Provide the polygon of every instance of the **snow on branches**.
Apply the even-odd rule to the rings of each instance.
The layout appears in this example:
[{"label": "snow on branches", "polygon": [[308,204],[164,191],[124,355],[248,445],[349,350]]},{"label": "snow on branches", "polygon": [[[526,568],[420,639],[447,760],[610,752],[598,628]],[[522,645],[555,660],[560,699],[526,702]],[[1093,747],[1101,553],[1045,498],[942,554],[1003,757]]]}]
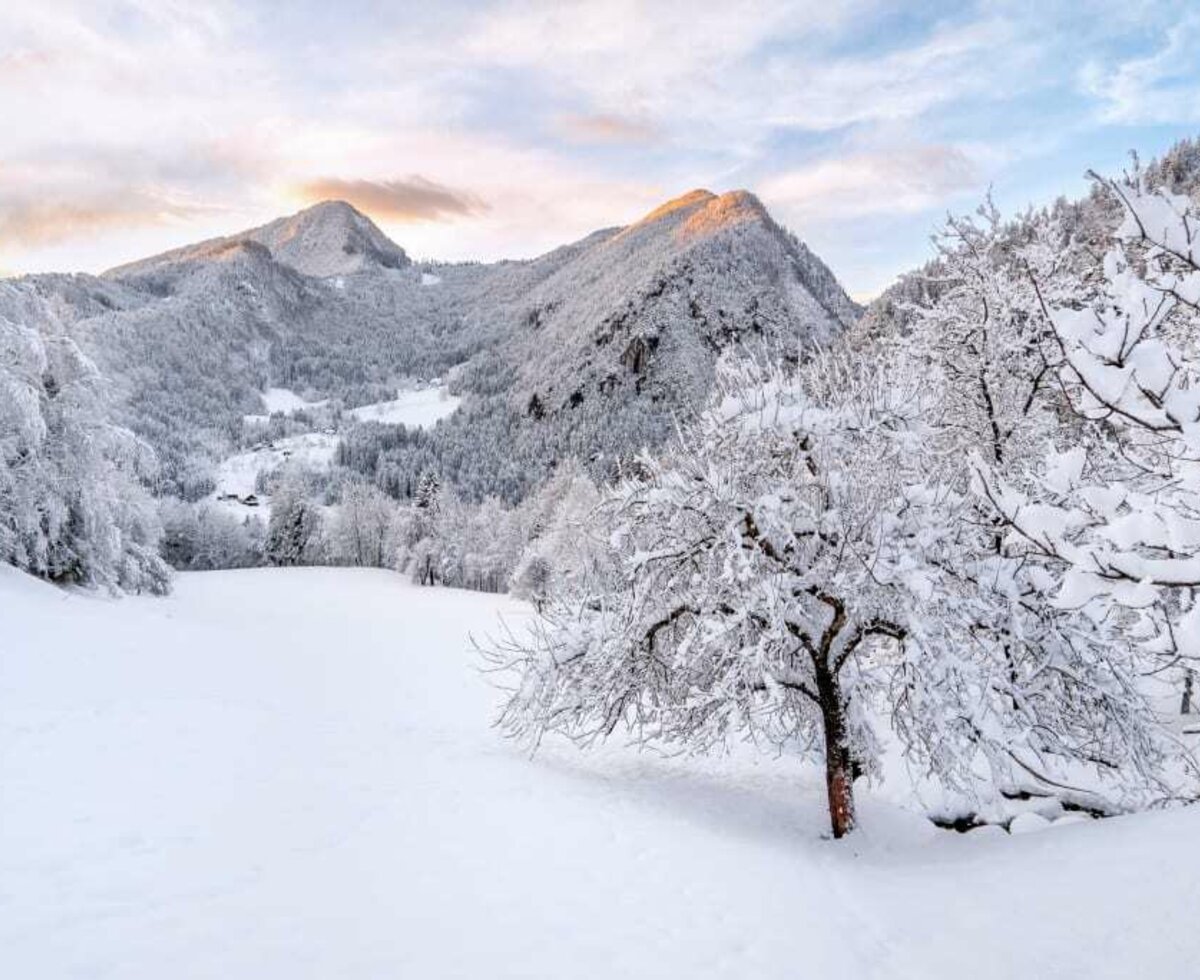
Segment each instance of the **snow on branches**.
[{"label": "snow on branches", "polygon": [[[0,559],[49,580],[117,590],[166,592],[170,572],[157,554],[161,528],[147,489],[155,464],[153,453],[129,431],[110,423],[106,384],[94,365],[48,314],[37,330],[0,317]],[[0,284],[7,292],[18,293],[22,286]]]},{"label": "snow on branches", "polygon": [[[801,375],[788,377],[778,370],[726,365],[721,376],[723,396],[666,459],[642,458],[639,475],[613,491],[595,513],[622,560],[622,575],[576,585],[550,602],[528,636],[512,636],[487,651],[493,666],[520,675],[500,719],[506,732],[537,744],[546,733],[559,733],[586,745],[626,727],[638,739],[703,752],[742,736],[824,759],[833,834],[840,837],[854,827],[854,779],[877,768],[883,739],[899,737],[915,764],[966,792],[1031,773],[1051,786],[1068,763],[1107,770],[1132,757],[1148,773],[1158,760],[1149,716],[1122,667],[1104,660],[1101,644],[1064,639],[1045,650],[1024,645],[1009,609],[1023,601],[1010,573],[990,555],[990,537],[962,521],[973,502],[950,482],[929,478],[944,467],[935,454],[936,393],[914,373],[892,375],[834,358],[818,358]],[[960,557],[975,546],[979,561]]]},{"label": "snow on branches", "polygon": [[981,461],[977,467],[977,488],[1004,522],[1009,543],[1053,576],[1053,601],[1061,607],[1088,608],[1093,618],[1120,617],[1148,653],[1157,655],[1165,666],[1183,666],[1188,681],[1200,658],[1200,469],[1200,216],[1193,201],[1163,189],[1150,191],[1140,173],[1127,180],[1100,182],[1122,205],[1125,216],[1103,261],[1103,291],[1086,301],[1042,304],[1048,328],[1047,358],[1053,363],[1063,394],[1082,426],[1081,444],[1050,447],[1032,472],[1008,479]]}]

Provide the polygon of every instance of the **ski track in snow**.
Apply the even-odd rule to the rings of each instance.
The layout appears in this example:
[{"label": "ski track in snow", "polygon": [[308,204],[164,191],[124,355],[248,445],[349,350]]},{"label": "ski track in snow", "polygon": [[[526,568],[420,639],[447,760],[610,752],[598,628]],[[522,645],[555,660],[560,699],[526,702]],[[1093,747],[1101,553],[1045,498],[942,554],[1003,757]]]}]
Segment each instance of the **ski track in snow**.
[{"label": "ski track in snow", "polygon": [[927,978],[1189,977],[1200,948],[1193,915],[1200,904],[1200,812],[1185,810],[1056,827],[1025,836],[939,833],[922,819],[866,798],[860,836],[836,843],[826,839],[820,775],[789,760],[743,755],[712,761],[667,760],[615,746],[587,754],[553,743],[532,760],[489,728],[498,697],[477,671],[468,636],[497,630],[497,613],[518,625],[527,608],[503,597],[418,587],[383,571],[304,568],[182,574],[172,597],[112,599],[62,592],[0,566],[0,787],[0,938],[5,975],[23,978],[380,978]]}]

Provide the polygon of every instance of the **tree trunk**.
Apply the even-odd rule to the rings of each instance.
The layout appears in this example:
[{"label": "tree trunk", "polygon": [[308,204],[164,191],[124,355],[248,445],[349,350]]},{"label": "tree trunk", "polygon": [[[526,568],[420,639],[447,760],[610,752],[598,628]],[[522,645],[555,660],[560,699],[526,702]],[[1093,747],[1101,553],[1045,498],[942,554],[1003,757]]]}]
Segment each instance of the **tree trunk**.
[{"label": "tree trunk", "polygon": [[851,751],[839,683],[833,672],[818,671],[817,684],[820,697],[824,732],[828,805],[833,836],[840,839],[854,829],[856,820],[853,787],[855,766]]},{"label": "tree trunk", "polygon": [[1193,696],[1194,672],[1189,668],[1185,668],[1185,673],[1180,712],[1183,716],[1191,713]]}]

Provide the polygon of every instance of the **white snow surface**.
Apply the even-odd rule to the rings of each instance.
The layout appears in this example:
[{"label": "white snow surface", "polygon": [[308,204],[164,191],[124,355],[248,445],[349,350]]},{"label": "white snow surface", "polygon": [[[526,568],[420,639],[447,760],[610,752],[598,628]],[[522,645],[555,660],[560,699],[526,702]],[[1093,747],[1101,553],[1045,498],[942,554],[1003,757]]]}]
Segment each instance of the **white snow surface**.
[{"label": "white snow surface", "polygon": [[267,389],[262,396],[268,415],[277,412],[289,413],[303,409],[320,407],[325,405],[328,401],[308,402],[300,395],[289,389],[273,387]]},{"label": "white snow surface", "polygon": [[0,940],[6,977],[36,978],[372,980],[376,978],[915,978],[1180,978],[1192,975],[1200,948],[1200,808],[1054,826],[1054,832],[1009,836],[997,828],[965,835],[936,831],[925,820],[867,799],[858,838],[827,841],[819,774],[790,760],[747,756],[712,762],[668,761],[616,745],[587,755],[556,743],[532,759],[489,728],[498,697],[479,674],[467,634],[494,631],[498,613],[519,622],[525,607],[504,597],[416,587],[384,571],[306,568],[182,574],[172,597],[111,599],[61,591],[0,566]]},{"label": "white snow surface", "polygon": [[399,392],[396,399],[362,406],[350,410],[346,413],[358,421],[372,421],[390,424],[401,424],[411,427],[430,427],[439,419],[450,415],[458,406],[461,399],[448,394],[445,388],[431,387],[423,389]]},{"label": "white snow surface", "polygon": [[249,414],[242,416],[246,422],[264,424],[269,423],[272,414],[279,412],[288,415],[301,410],[316,410],[324,408],[328,403],[328,398],[313,402],[306,401],[302,396],[289,389],[272,387],[263,392],[261,396],[266,410],[266,414]]}]

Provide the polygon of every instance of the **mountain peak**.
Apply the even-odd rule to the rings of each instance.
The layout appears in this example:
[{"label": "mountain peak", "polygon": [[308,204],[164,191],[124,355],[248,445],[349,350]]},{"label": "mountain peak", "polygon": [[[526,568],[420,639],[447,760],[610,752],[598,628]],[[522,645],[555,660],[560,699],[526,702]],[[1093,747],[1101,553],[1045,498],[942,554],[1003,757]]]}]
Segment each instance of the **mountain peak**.
[{"label": "mountain peak", "polygon": [[368,267],[401,268],[409,261],[403,250],[389,239],[370,219],[345,201],[330,200],[317,203],[293,215],[276,220],[239,236],[259,242],[269,248],[276,260],[308,275],[326,277],[356,272]]},{"label": "mountain peak", "polygon": [[723,229],[750,222],[769,222],[770,218],[765,208],[755,195],[745,190],[734,190],[718,196],[712,195],[700,208],[696,209],[680,227],[677,233],[680,238],[690,239],[707,236]]},{"label": "mountain peak", "polygon": [[105,275],[122,278],[140,275],[168,266],[200,259],[228,258],[243,254],[248,247],[262,250],[277,262],[304,274],[321,278],[349,274],[372,268],[402,268],[410,264],[406,253],[386,236],[370,219],[345,201],[329,200],[316,203],[296,213],[243,232],[198,243],[109,270]]},{"label": "mountain peak", "polygon": [[691,241],[711,235],[724,229],[749,222],[771,222],[766,209],[755,195],[745,190],[735,190],[718,195],[706,189],[696,189],[664,203],[633,224],[624,229],[623,233],[653,227],[671,230],[680,241]]},{"label": "mountain peak", "polygon": [[717,197],[706,189],[696,189],[670,200],[656,208],[636,222],[634,226],[639,226],[655,222],[682,211],[691,210],[704,205]]}]

